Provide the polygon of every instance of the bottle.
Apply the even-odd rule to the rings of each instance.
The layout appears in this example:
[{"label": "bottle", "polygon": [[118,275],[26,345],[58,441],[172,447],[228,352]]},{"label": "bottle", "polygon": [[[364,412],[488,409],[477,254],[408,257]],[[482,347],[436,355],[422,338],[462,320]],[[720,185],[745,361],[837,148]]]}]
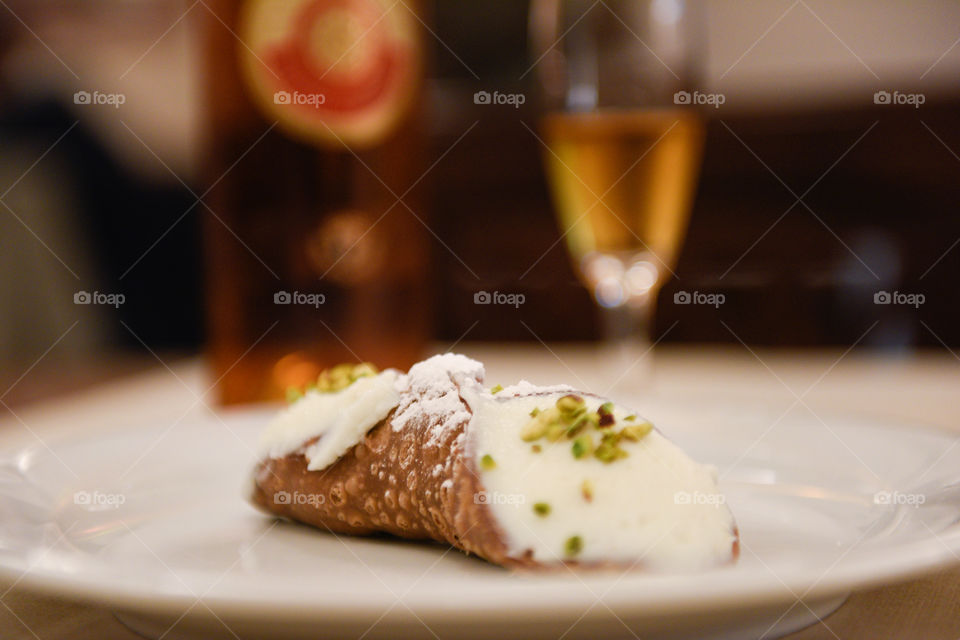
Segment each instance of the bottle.
[{"label": "bottle", "polygon": [[394,3],[371,0],[215,0],[205,23],[207,115],[207,188],[202,205],[207,275],[208,356],[222,403],[270,400],[315,381],[320,371],[341,362],[370,361],[380,367],[407,367],[421,357],[428,334],[429,303],[426,292],[428,246],[423,223],[422,197],[415,185],[424,171],[421,119],[423,80],[423,35],[417,2]]}]

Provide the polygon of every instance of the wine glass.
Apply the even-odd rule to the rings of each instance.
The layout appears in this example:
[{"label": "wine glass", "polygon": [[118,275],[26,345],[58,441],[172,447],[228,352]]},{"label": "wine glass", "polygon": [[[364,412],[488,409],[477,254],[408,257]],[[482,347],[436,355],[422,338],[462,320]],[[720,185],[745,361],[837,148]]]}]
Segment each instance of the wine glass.
[{"label": "wine glass", "polygon": [[588,0],[531,0],[530,27],[533,66],[543,91],[546,113],[539,126],[547,148],[544,157],[558,220],[577,273],[593,294],[603,317],[604,359],[620,359],[620,366],[606,367],[619,382],[633,383],[645,367],[636,368],[650,348],[650,330],[658,291],[673,270],[684,237],[699,170],[704,133],[691,88],[698,51],[697,22],[691,7],[681,0],[643,0],[592,2]]}]

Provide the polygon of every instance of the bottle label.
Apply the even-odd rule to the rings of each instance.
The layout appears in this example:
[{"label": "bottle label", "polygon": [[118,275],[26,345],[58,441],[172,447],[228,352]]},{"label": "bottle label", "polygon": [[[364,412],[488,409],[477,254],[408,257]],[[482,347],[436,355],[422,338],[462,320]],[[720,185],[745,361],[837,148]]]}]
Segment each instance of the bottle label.
[{"label": "bottle label", "polygon": [[406,113],[412,100],[419,74],[421,55],[416,18],[406,3],[386,0],[247,0],[241,13],[238,46],[243,71],[255,102],[284,129],[295,136],[331,146],[369,147],[378,143],[393,129]]}]

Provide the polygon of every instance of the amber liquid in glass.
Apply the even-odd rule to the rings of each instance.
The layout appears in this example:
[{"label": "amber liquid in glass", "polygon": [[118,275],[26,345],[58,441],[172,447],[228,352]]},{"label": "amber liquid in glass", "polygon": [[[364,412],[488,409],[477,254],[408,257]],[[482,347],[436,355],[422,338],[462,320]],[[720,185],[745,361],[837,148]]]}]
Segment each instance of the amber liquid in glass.
[{"label": "amber liquid in glass", "polygon": [[547,170],[558,214],[572,258],[581,269],[584,256],[606,254],[621,256],[649,252],[662,273],[674,265],[685,233],[698,173],[703,143],[703,125],[695,113],[687,109],[637,110],[603,110],[580,113],[553,113],[544,118],[542,128],[550,151],[546,155]]}]

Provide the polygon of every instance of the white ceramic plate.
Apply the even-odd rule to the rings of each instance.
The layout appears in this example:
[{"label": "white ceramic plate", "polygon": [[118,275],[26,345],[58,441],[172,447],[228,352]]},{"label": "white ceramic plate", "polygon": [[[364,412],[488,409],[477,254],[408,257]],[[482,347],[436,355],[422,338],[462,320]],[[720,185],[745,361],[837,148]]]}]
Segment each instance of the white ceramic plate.
[{"label": "white ceramic plate", "polygon": [[960,561],[960,447],[956,437],[927,429],[812,414],[802,406],[789,414],[744,407],[680,407],[645,403],[645,414],[692,455],[720,467],[723,488],[742,534],[742,556],[737,566],[684,576],[559,571],[548,575],[514,574],[438,545],[339,537],[263,517],[242,499],[255,438],[271,412],[265,410],[221,413],[194,410],[177,421],[132,411],[103,429],[25,446],[0,433],[0,576],[43,590],[113,606],[122,621],[150,637],[181,638],[206,637],[416,638],[477,637],[525,638],[666,637],[776,637],[829,614],[854,589],[905,579]]}]

